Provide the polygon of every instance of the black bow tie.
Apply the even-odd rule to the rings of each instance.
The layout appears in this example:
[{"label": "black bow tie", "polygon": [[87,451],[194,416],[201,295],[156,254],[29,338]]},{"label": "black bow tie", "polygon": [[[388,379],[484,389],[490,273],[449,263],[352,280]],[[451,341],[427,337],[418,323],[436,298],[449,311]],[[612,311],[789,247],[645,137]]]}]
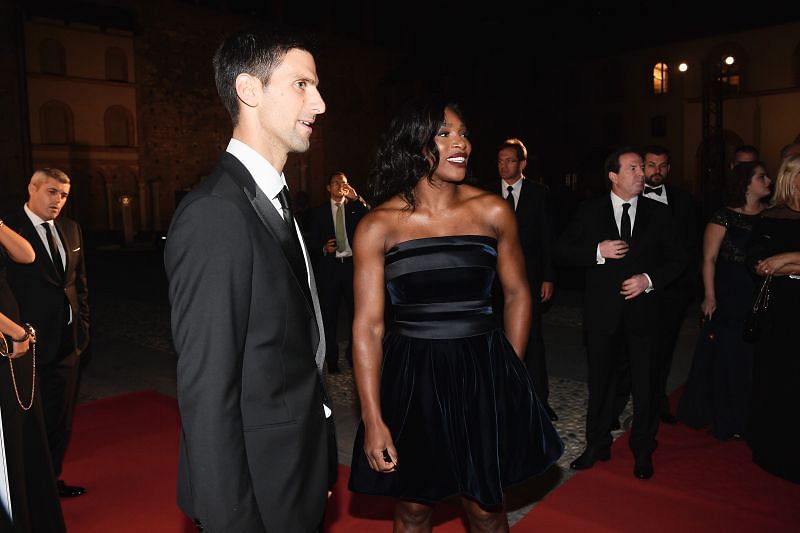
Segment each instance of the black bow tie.
[{"label": "black bow tie", "polygon": [[651,194],[655,194],[659,196],[662,194],[663,190],[663,186],[653,187],[653,188],[646,186],[645,185],[644,191],[644,195]]}]

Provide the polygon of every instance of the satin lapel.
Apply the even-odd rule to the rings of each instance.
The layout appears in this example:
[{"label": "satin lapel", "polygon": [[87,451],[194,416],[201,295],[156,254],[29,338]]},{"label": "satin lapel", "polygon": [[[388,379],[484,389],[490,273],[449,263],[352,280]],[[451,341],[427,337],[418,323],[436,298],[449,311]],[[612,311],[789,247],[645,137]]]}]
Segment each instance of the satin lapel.
[{"label": "satin lapel", "polygon": [[22,209],[21,214],[22,225],[19,233],[28,240],[34,249],[36,256],[38,267],[41,269],[43,278],[50,283],[57,286],[63,285],[59,280],[59,276],[47,250],[38,232],[26,214]]},{"label": "satin lapel", "polygon": [[654,200],[648,200],[641,196],[639,196],[635,220],[633,224],[631,246],[632,250],[637,250],[641,244],[643,239],[646,235],[652,213],[650,202],[654,202]]},{"label": "satin lapel", "polygon": [[279,244],[294,278],[305,297],[305,301],[309,309],[313,313],[310,291],[306,279],[301,279],[299,273],[304,271],[305,260],[295,245],[282,218],[262,190],[256,187],[255,197],[250,197],[245,189],[244,191],[261,221]]},{"label": "satin lapel", "polygon": [[614,235],[614,240],[621,239],[620,232],[615,219],[612,202],[611,201],[610,195],[607,194],[602,205],[602,219],[604,220],[605,228],[605,235]]}]

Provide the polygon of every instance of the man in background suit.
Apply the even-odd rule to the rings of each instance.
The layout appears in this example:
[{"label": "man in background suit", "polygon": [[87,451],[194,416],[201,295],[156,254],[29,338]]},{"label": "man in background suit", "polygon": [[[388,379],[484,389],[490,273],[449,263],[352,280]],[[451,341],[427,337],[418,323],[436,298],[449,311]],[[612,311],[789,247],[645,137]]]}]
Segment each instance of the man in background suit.
[{"label": "man in background suit", "polygon": [[660,292],[679,276],[686,265],[685,252],[673,232],[669,210],[661,204],[639,196],[644,186],[643,159],[633,148],[618,149],[606,159],[605,170],[612,187],[610,193],[588,201],[579,211],[558,241],[556,252],[558,260],[567,265],[586,267],[586,287],[584,311],[584,323],[587,345],[589,398],[586,427],[586,450],[569,466],[576,470],[590,468],[596,461],[610,459],[612,417],[620,358],[626,350],[630,358],[634,404],[634,414],[630,444],[635,459],[634,476],[645,480],[653,475],[652,454],[656,447],[657,418],[654,393],[656,380],[655,347],[656,336],[648,321],[658,312]]},{"label": "man in background suit", "polygon": [[505,141],[498,150],[498,169],[501,187],[500,193],[511,205],[515,212],[519,231],[519,238],[525,259],[526,271],[532,296],[539,296],[533,298],[531,327],[525,357],[526,366],[533,381],[536,393],[552,421],[559,419],[548,403],[549,395],[549,384],[542,330],[543,305],[551,299],[554,291],[554,273],[551,254],[553,238],[553,230],[549,191],[545,186],[525,178],[523,172],[527,165],[527,149],[520,140],[513,138]]},{"label": "man in background suit", "polygon": [[211,175],[182,200],[172,222],[164,256],[169,282],[173,337],[178,356],[177,381],[182,430],[179,458],[178,504],[208,532],[249,533],[272,531],[315,531],[320,527],[335,466],[335,443],[320,372],[325,353],[324,336],[313,274],[292,211],[283,170],[288,154],[307,151],[316,118],[326,110],[320,92],[314,59],[303,39],[281,31],[251,26],[227,38],[216,51],[213,62],[218,92],[233,121],[233,136]]},{"label": "man in background suit", "polygon": [[[320,295],[320,301],[326,337],[326,360],[329,373],[339,373],[337,333],[339,306],[344,299],[349,319],[348,324],[352,323],[354,301],[353,292],[353,259],[352,244],[356,226],[361,219],[368,211],[368,206],[351,185],[343,172],[335,172],[330,177],[326,188],[329,194],[329,201],[311,211],[308,216],[309,244]],[[347,359],[352,363],[352,344],[348,340]]]},{"label": "man in background suit", "polygon": [[[78,390],[81,354],[89,343],[89,317],[88,290],[81,228],[76,222],[60,215],[70,192],[70,179],[64,172],[53,168],[45,168],[36,171],[31,178],[28,188],[29,200],[23,207],[5,219],[7,224],[30,242],[36,254],[36,260],[30,264],[8,263],[9,282],[19,305],[21,319],[34,327],[37,333],[37,367],[47,434],[55,477],[60,478],[64,457],[71,435],[72,421]],[[82,487],[68,485],[58,478],[57,485],[61,497],[81,496],[86,490]]]}]

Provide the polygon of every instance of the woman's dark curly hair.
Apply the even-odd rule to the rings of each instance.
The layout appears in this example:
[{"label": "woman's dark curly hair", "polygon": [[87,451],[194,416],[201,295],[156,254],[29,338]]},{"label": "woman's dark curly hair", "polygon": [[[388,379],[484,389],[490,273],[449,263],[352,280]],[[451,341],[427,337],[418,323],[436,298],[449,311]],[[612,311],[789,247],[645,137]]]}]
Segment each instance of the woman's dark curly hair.
[{"label": "woman's dark curly hair", "polygon": [[726,175],[725,182],[722,194],[723,205],[730,207],[742,207],[746,205],[746,192],[758,167],[766,169],[766,165],[761,161],[741,162],[733,167]]},{"label": "woman's dark curly hair", "polygon": [[[412,211],[415,206],[415,199],[413,190],[421,178],[430,179],[439,164],[439,154],[435,142],[435,138],[444,121],[444,112],[447,107],[463,120],[463,116],[458,105],[438,96],[407,102],[400,112],[391,122],[387,132],[380,139],[370,178],[371,197],[376,205],[384,202],[396,195],[401,194]],[[426,156],[432,157],[432,162]]]}]

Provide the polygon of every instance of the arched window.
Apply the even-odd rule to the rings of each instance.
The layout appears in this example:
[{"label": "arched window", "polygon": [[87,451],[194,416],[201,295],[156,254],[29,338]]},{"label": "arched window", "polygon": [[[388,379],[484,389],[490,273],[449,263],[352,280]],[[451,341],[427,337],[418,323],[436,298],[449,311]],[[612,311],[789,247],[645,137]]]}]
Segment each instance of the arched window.
[{"label": "arched window", "polygon": [[741,83],[740,66],[733,56],[724,56],[720,63],[720,80],[728,92],[738,92],[741,88]]},{"label": "arched window", "polygon": [[66,73],[65,62],[65,54],[63,46],[55,39],[49,38],[41,42],[40,47],[40,69],[43,73],[63,75]]},{"label": "arched window", "polygon": [[131,146],[133,137],[133,121],[131,115],[127,109],[121,106],[112,106],[107,109],[104,116],[106,145],[113,146]]},{"label": "arched window", "polygon": [[69,107],[62,102],[53,100],[43,105],[40,111],[41,142],[45,144],[70,144],[73,139],[73,122],[72,113]]},{"label": "arched window", "polygon": [[128,73],[127,58],[125,52],[119,48],[110,48],[106,50],[105,61],[106,79],[116,81],[128,81]]},{"label": "arched window", "polygon": [[668,66],[666,63],[660,62],[655,64],[652,71],[653,93],[656,94],[667,94],[669,89]]}]

